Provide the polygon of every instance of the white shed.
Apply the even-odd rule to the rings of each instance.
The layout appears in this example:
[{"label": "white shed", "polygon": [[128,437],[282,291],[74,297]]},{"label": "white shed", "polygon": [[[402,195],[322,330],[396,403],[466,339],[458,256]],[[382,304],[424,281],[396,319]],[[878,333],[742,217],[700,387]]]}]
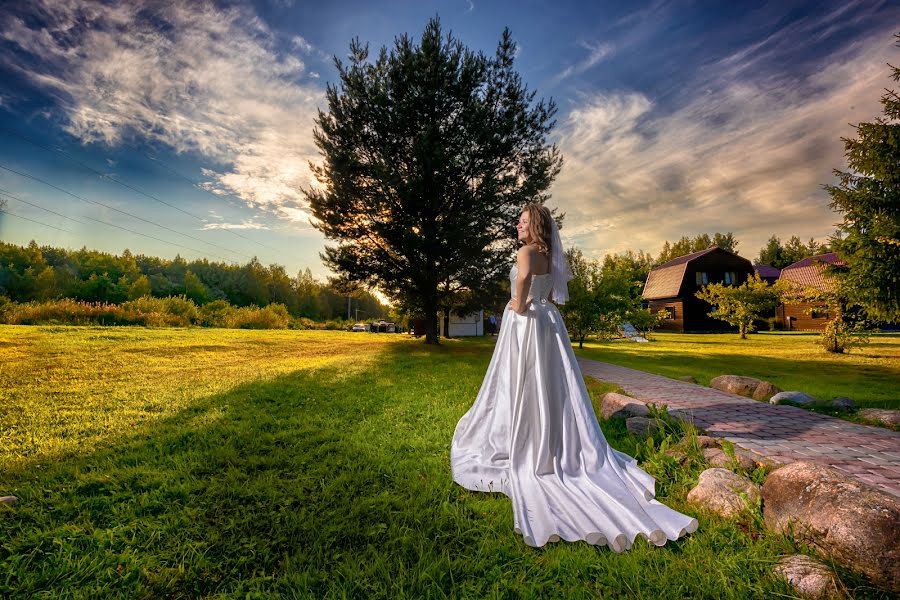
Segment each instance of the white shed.
[{"label": "white shed", "polygon": [[[451,312],[449,322],[449,329],[450,337],[477,336],[484,336],[484,311],[480,310],[464,317],[460,317]],[[444,314],[439,312],[438,326],[439,324],[439,335],[445,336],[444,327]]]}]

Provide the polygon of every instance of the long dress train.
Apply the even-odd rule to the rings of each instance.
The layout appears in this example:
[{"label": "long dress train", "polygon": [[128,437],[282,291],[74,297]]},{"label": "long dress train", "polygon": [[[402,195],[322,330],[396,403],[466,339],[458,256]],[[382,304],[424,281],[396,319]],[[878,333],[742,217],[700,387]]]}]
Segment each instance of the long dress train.
[{"label": "long dress train", "polygon": [[[640,468],[634,458],[611,447],[603,436],[564,324],[557,307],[547,299],[552,286],[550,274],[533,276],[529,296],[533,301],[523,316],[506,307],[491,361],[476,400],[455,426],[451,449],[451,467],[454,481],[472,491],[501,492],[512,500],[515,532],[530,546],[538,547],[561,539],[609,546],[616,553],[630,548],[638,534],[659,547],[699,528],[695,518],[678,512],[655,500],[655,478]],[[517,275],[515,265],[510,274],[513,291]]]}]

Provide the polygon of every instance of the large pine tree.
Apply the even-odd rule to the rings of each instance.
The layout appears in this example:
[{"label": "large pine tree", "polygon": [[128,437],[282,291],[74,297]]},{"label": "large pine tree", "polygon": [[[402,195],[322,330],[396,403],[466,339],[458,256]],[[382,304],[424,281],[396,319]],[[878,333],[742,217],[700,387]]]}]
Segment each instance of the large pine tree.
[{"label": "large pine tree", "polygon": [[[832,238],[832,246],[847,263],[846,268],[834,267],[829,269],[836,275],[848,300],[861,306],[872,319],[895,322],[900,322],[900,97],[895,90],[887,90],[881,99],[885,118],[876,117],[873,122],[857,124],[857,139],[842,138],[848,165],[852,172],[834,171],[840,184],[823,186],[832,197],[831,208],[844,214],[838,228],[839,237]],[[900,81],[900,68],[890,65],[893,81]]]},{"label": "large pine tree", "polygon": [[443,36],[437,17],[428,22],[418,46],[405,34],[397,38],[390,52],[383,47],[375,61],[368,61],[368,47],[352,41],[348,66],[335,58],[341,86],[328,85],[328,112],[319,111],[314,137],[325,162],[312,166],[321,187],[306,190],[316,227],[338,245],[326,247],[322,261],[343,278],[376,287],[406,311],[425,314],[427,343],[437,343],[437,310],[464,312],[490,302],[499,291],[515,253],[514,226],[525,201],[544,202],[563,161],[556,147],[546,143],[556,109],[553,100],[536,102],[513,67],[515,45],[506,29],[492,58],[471,51],[451,35]]}]

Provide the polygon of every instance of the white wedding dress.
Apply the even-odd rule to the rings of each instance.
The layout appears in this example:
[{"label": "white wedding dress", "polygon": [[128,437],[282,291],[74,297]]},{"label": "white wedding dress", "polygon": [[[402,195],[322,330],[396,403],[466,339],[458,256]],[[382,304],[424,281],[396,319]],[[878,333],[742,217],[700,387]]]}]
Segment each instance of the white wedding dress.
[{"label": "white wedding dress", "polygon": [[[491,361],[475,402],[457,423],[450,450],[453,480],[470,491],[501,492],[512,500],[515,532],[522,535],[526,545],[537,547],[562,539],[609,546],[616,553],[630,548],[638,534],[659,547],[699,528],[697,520],[655,501],[655,478],[640,468],[634,458],[609,446],[600,427],[559,310],[547,297],[552,287],[550,274],[533,276],[529,296],[533,301],[523,316],[506,307]],[[511,287],[515,298],[517,268],[510,273]]]}]

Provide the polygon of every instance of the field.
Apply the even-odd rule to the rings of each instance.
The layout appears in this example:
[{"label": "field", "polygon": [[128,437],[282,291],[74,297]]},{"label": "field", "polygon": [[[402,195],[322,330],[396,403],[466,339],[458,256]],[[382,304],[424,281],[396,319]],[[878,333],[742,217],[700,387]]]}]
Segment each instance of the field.
[{"label": "field", "polygon": [[[736,598],[791,597],[788,586],[769,574],[780,556],[802,550],[789,539],[763,532],[756,512],[734,522],[698,512],[684,502],[700,468],[677,470],[654,448],[626,434],[620,421],[602,423],[611,445],[637,457],[656,478],[659,500],[701,519],[698,532],[658,549],[638,539],[631,551],[619,554],[581,542],[530,548],[513,532],[511,506],[505,495],[471,493],[451,481],[448,450],[455,425],[474,399],[490,358],[492,340],[449,340],[436,349],[402,335],[301,331],[4,326],[0,328],[0,494],[20,497],[17,506],[0,508],[0,596],[38,598],[428,598],[473,597]],[[888,597],[839,569],[854,598]],[[609,387],[590,381],[595,393]],[[598,346],[585,354],[609,352]]]}]

